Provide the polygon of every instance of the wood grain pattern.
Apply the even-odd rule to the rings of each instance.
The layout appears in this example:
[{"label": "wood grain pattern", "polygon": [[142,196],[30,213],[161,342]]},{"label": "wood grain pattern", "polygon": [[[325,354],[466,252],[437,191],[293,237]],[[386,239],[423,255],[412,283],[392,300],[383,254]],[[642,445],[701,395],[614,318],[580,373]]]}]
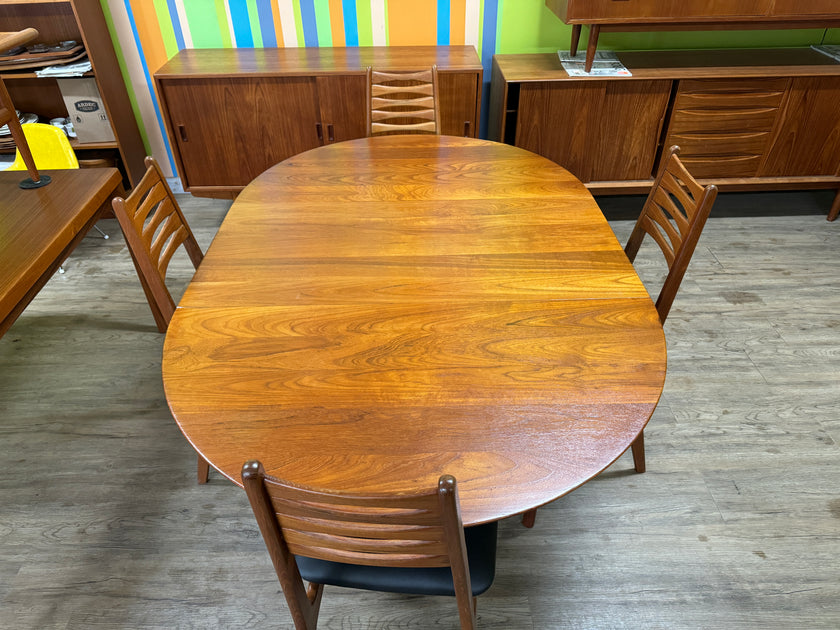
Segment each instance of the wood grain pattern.
[{"label": "wood grain pattern", "polygon": [[543,158],[507,145],[443,136],[393,136],[340,143],[295,156],[264,173],[237,198],[171,323],[165,345],[163,370],[167,399],[178,423],[195,448],[230,479],[237,480],[243,461],[259,458],[269,474],[297,483],[344,491],[411,491],[433,484],[443,469],[458,479],[464,524],[476,524],[515,514],[567,493],[611,463],[641,431],[659,398],[664,377],[664,342],[656,311],[590,195],[574,177]]},{"label": "wood grain pattern", "polygon": [[[568,169],[583,182],[626,179],[635,180],[652,178],[656,148],[670,94],[671,84],[667,81],[636,81],[630,82],[599,81],[568,84],[554,82],[522,84],[520,94],[516,133],[516,145],[545,156]],[[575,124],[563,123],[574,118]]]}]

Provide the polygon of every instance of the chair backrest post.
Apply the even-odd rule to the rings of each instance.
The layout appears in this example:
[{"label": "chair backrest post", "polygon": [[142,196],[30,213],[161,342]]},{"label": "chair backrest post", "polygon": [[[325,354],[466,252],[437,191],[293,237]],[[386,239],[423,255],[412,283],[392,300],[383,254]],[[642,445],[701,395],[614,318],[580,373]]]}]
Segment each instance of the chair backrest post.
[{"label": "chair backrest post", "polygon": [[459,502],[456,481],[451,475],[443,475],[439,480],[438,493],[443,521],[446,542],[451,563],[453,582],[462,628],[473,628],[476,624],[474,600],[471,595],[472,591],[463,526],[458,508]]},{"label": "chair backrest post", "polygon": [[660,322],[664,324],[691,259],[718,192],[716,185],[702,186],[693,178],[679,159],[679,147],[672,146],[663,160],[656,178],[644,206],[625,247],[625,252],[630,262],[634,261],[645,235],[650,235],[659,246],[665,256],[669,270],[656,301]]},{"label": "chair backrest post", "polygon": [[281,531],[273,509],[271,499],[265,486],[265,472],[261,462],[249,461],[242,468],[242,479],[244,487],[279,580],[296,628],[315,630],[323,591],[323,585],[310,585],[309,589],[305,588],[293,554],[289,550]]}]

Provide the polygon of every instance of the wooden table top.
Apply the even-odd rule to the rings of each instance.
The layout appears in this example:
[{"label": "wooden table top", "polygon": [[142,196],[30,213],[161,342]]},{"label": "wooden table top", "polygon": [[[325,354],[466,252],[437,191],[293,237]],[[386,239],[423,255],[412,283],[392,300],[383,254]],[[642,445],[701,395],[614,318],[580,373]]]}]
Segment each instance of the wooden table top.
[{"label": "wooden table top", "polygon": [[12,324],[20,305],[33,297],[32,290],[49,270],[56,267],[69,252],[68,247],[84,234],[96,214],[121,184],[120,172],[113,168],[43,171],[53,179],[46,187],[27,190],[21,189],[18,184],[29,175],[24,171],[0,171],[0,336]]},{"label": "wooden table top", "polygon": [[548,160],[516,147],[479,140],[441,136],[390,136],[334,144],[297,155],[269,169],[246,188],[232,206],[169,327],[163,355],[163,379],[169,406],[186,437],[210,463],[237,484],[243,462],[258,458],[270,474],[304,485],[340,490],[397,492],[432,486],[443,472],[458,478],[464,524],[469,525],[503,518],[549,502],[587,481],[619,457],[645,425],[660,398],[666,370],[665,339],[655,308],[591,195],[575,177]]}]

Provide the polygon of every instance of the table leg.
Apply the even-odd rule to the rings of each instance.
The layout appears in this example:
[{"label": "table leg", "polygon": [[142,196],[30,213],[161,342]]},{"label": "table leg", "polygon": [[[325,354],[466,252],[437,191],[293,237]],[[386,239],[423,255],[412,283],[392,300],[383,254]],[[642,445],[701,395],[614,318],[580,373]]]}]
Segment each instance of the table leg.
[{"label": "table leg", "polygon": [[582,25],[578,24],[573,25],[571,38],[570,49],[570,55],[575,56],[577,52],[578,47],[582,28]]},{"label": "table leg", "polygon": [[590,72],[594,61],[600,30],[600,25],[591,25],[590,30],[586,56],[585,66],[584,68],[587,73]]},{"label": "table leg", "polygon": [[840,190],[839,188],[835,197],[828,215],[827,218],[828,221],[833,221],[837,218],[840,213]]}]

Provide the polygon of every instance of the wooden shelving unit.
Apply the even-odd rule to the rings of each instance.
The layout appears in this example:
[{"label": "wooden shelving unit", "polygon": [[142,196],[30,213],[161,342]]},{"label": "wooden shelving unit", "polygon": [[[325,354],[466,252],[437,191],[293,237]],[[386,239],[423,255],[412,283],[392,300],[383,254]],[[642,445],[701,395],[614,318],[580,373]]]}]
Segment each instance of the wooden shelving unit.
[{"label": "wooden shelving unit", "polygon": [[[123,173],[126,186],[130,187],[137,183],[145,171],[143,161],[146,152],[130,102],[99,0],[0,0],[0,20],[3,30],[10,31],[31,27],[39,30],[39,37],[36,41],[50,44],[66,40],[75,40],[84,44],[93,68],[86,76],[94,76],[116,139],[112,142],[82,143],[76,141],[71,142],[78,157],[83,163],[90,160],[113,162]],[[57,117],[66,117],[68,113],[55,78],[40,78],[31,70],[17,72],[4,70],[2,77],[18,110],[38,114],[42,122]]]}]

